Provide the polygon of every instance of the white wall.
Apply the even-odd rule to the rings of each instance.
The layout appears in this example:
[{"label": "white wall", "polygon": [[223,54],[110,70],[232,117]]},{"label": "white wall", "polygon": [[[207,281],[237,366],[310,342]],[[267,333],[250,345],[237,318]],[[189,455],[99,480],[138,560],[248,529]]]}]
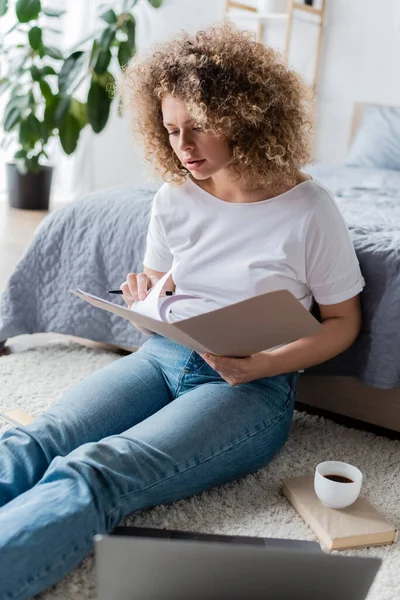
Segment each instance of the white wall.
[{"label": "white wall", "polygon": [[318,112],[317,155],[318,159],[333,163],[339,163],[345,160],[354,101],[400,105],[400,71],[399,67],[400,47],[400,1],[394,0],[327,0],[328,9],[325,42],[320,75]]},{"label": "white wall", "polygon": [[[355,101],[367,101],[400,105],[400,78],[397,59],[400,55],[400,0],[327,0],[326,23],[318,89],[318,111],[316,145],[316,159],[332,163],[341,163],[345,159],[353,107]],[[138,183],[147,181],[151,178],[141,160],[141,154],[131,135],[126,121],[114,114],[105,131],[96,136],[88,134],[88,144],[85,150],[85,164],[86,190],[127,183]],[[167,39],[182,29],[193,33],[221,19],[223,14],[224,0],[164,0],[164,5],[156,11],[143,2],[138,7],[138,46],[139,52],[161,39]],[[276,23],[267,27],[265,41],[276,47],[283,47],[285,24]],[[310,37],[310,25],[305,24],[302,31],[301,18],[296,27],[294,57],[299,55],[303,46]],[[74,177],[74,189],[82,189],[82,179]],[[251,22],[242,26],[251,29]]]}]

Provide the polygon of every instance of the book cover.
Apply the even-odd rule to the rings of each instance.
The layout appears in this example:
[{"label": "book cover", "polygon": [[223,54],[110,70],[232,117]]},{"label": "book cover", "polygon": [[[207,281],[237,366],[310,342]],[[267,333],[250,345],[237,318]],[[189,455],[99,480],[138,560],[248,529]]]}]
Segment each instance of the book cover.
[{"label": "book cover", "polygon": [[326,506],[320,501],[315,492],[313,474],[298,477],[282,479],[282,492],[308,525],[314,530],[317,536],[328,550],[341,550],[394,543],[397,539],[398,533],[370,503],[366,497],[361,496],[350,506],[343,509],[333,509]]},{"label": "book cover", "polygon": [[13,425],[14,426],[22,425],[26,425],[33,421],[34,417],[23,411],[19,409],[9,409],[3,412],[0,412],[0,418]]}]

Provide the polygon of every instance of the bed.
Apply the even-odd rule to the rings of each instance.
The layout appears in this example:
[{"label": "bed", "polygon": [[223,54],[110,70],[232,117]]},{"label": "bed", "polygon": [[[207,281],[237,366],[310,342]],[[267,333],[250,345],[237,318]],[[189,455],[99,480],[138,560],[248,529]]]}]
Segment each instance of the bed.
[{"label": "bed", "polygon": [[[142,271],[142,260],[152,200],[159,184],[110,187],[93,193],[49,214],[40,224],[24,254],[10,278],[0,300],[0,346],[14,336],[27,333],[54,332],[96,341],[129,351],[138,348],[147,338],[126,321],[111,313],[100,311],[71,294],[70,289],[79,287],[99,296],[107,297],[106,290],[118,288],[128,272]],[[304,170],[332,190],[346,220],[367,286],[362,291],[363,327],[357,340],[348,350],[331,360],[306,370],[299,379],[297,394],[298,402],[344,415],[400,432],[400,151],[398,168],[385,168],[363,164],[347,164],[336,166],[317,163]],[[354,126],[353,136],[360,131],[359,126]],[[112,301],[124,303],[119,297]],[[355,113],[359,120],[359,106]]]},{"label": "bed", "polygon": [[[356,345],[335,359],[312,369],[299,379],[297,394],[298,402],[400,432],[400,390],[398,379],[400,361],[396,352],[393,358],[384,350],[399,343],[398,336],[400,325],[400,291],[399,282],[400,258],[400,107],[359,102],[355,104],[349,139],[349,150],[345,165],[333,166],[318,164],[307,170],[333,191],[348,224],[362,268],[368,284],[361,295],[364,318],[363,331]],[[374,367],[375,375],[366,378],[354,373],[350,367],[353,355],[357,354],[359,362],[366,364],[373,358],[370,350],[373,345],[380,348],[379,359]],[[390,293],[381,295],[375,302],[369,302],[368,287],[375,288],[377,279],[382,279],[382,286],[386,286]],[[390,363],[393,379],[383,381],[382,366],[384,371]],[[369,271],[367,263],[376,263],[376,268]],[[379,342],[369,333],[373,328],[377,334]],[[362,251],[368,259],[365,264],[361,255]],[[385,260],[384,255],[392,257],[390,261]]]}]

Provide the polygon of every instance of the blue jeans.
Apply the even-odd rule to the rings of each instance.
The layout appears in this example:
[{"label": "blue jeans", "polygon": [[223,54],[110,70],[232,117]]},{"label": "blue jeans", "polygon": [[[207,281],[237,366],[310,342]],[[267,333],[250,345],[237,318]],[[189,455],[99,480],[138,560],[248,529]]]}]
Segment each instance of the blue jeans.
[{"label": "blue jeans", "polygon": [[257,470],[270,461],[286,441],[292,420],[297,372],[258,380],[232,387],[196,353],[159,335],[152,335],[138,351],[114,361],[78,383],[29,425],[10,428],[0,438],[0,600],[24,600],[49,587],[78,565],[94,548],[93,535],[111,531],[129,514],[155,505],[169,503],[241,477]]}]

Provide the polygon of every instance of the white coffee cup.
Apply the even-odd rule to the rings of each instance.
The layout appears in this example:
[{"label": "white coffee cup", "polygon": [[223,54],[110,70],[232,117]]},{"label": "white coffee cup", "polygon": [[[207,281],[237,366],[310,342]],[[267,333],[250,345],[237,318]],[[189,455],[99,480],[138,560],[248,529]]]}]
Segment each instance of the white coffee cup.
[{"label": "white coffee cup", "polygon": [[[317,465],[314,478],[314,485],[315,493],[322,503],[331,508],[340,509],[349,506],[355,502],[360,494],[363,476],[360,470],[356,467],[347,463],[336,461],[325,461]],[[351,482],[340,482],[331,480],[326,477],[328,475],[334,475],[344,477],[351,480]]]}]

